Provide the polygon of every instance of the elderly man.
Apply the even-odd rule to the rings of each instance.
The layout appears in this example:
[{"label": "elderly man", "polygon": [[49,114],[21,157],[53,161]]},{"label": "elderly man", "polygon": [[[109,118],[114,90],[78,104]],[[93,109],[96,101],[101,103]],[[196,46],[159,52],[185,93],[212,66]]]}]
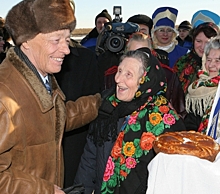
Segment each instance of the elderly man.
[{"label": "elderly man", "polygon": [[23,0],[12,8],[7,15],[5,25],[15,44],[15,47],[9,49],[6,58],[0,66],[0,130],[1,134],[0,143],[0,189],[1,193],[16,194],[32,193],[41,194],[61,194],[65,193],[61,189],[63,182],[63,157],[61,143],[64,129],[69,130],[79,127],[88,123],[97,116],[97,110],[100,104],[100,94],[78,98],[75,102],[69,101],[64,105],[65,96],[59,87],[53,74],[60,71],[63,60],[65,55],[69,54],[69,49],[70,33],[75,27],[76,22],[73,9],[71,8],[69,0]]}]

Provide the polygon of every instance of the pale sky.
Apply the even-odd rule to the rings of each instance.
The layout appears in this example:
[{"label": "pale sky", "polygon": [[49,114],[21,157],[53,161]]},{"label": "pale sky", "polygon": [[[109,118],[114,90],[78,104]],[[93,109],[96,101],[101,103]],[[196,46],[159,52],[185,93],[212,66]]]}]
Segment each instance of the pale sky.
[{"label": "pale sky", "polygon": [[[209,10],[216,13],[220,16],[220,1],[218,0],[162,0],[131,0],[133,1],[127,0],[75,0],[76,8],[76,13],[77,24],[76,28],[93,28],[95,25],[95,19],[96,15],[102,11],[103,9],[107,9],[111,16],[114,18],[113,13],[113,6],[122,6],[122,13],[121,17],[124,18],[122,22],[126,22],[129,17],[138,14],[143,14],[147,15],[151,17],[153,13],[157,8],[165,6],[173,7],[178,9],[178,14],[177,18],[176,25],[180,24],[183,20],[187,20],[191,22],[191,19],[194,13],[200,10],[204,9]],[[5,18],[7,14],[11,7],[22,0],[1,0],[0,12],[0,16]]]}]

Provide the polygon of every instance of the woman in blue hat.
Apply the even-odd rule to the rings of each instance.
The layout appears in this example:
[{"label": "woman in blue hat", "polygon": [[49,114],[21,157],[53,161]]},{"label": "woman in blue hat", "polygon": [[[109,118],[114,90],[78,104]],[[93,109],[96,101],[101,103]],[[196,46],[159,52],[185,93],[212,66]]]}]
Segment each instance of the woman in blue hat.
[{"label": "woman in blue hat", "polygon": [[197,75],[199,69],[201,69],[202,65],[202,58],[204,51],[205,46],[208,41],[209,41],[211,37],[216,37],[219,33],[219,27],[216,25],[220,22],[219,16],[209,11],[205,10],[202,10],[195,13],[192,18],[192,22],[193,30],[192,29],[193,46],[192,50],[188,53],[180,58],[177,62],[174,67],[174,71],[177,72],[177,73],[182,84],[182,85],[185,95],[187,94],[187,90],[190,84],[198,78]]},{"label": "woman in blue hat", "polygon": [[152,31],[152,36],[153,44],[155,49],[160,49],[165,51],[168,53],[169,61],[169,65],[171,69],[179,58],[184,55],[188,52],[188,49],[183,47],[179,46],[177,40],[176,41],[177,32],[175,28],[176,16],[177,18],[178,11],[177,9],[170,7],[160,7],[153,13],[152,18],[154,23],[154,27]]}]

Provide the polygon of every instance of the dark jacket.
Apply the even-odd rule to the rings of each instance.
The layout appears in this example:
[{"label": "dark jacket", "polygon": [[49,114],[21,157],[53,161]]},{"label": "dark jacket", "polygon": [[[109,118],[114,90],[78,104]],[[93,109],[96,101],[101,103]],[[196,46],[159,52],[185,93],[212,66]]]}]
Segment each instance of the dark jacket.
[{"label": "dark jacket", "polygon": [[[54,74],[56,78],[58,83],[65,95],[67,101],[71,100],[75,101],[78,97],[94,94],[98,92],[99,90],[98,74],[97,63],[95,53],[72,40],[70,48],[70,54],[66,56],[62,65],[62,70],[58,73]],[[83,149],[86,142],[86,137],[89,124],[72,131],[64,133],[63,143],[64,159],[64,187],[68,187],[72,185],[74,180],[78,165],[80,161],[80,158],[83,152]]]},{"label": "dark jacket", "polygon": [[181,81],[180,83],[179,78],[177,75],[172,69],[167,66],[162,64],[161,66],[162,66],[165,72],[167,80],[167,86],[166,97],[170,102],[174,108],[181,117],[182,118],[184,118],[187,113],[185,109],[185,95],[182,88]]},{"label": "dark jacket", "polygon": [[6,53],[2,52],[4,53],[0,53],[0,65],[5,58],[6,56]]},{"label": "dark jacket", "polygon": [[81,40],[80,44],[93,51],[94,53],[95,51],[96,46],[97,38],[99,34],[96,28],[96,27],[91,30],[93,31],[90,31],[88,35]]},{"label": "dark jacket", "polygon": [[198,131],[198,129],[201,123],[202,119],[202,117],[198,115],[193,114],[195,113],[189,112],[191,113],[187,113],[186,117],[185,115],[184,123],[186,127],[187,130],[191,130]]},{"label": "dark jacket", "polygon": [[[82,182],[85,186],[86,190],[84,194],[91,194],[95,189],[95,194],[101,194],[100,190],[107,161],[113,146],[115,142],[110,139],[103,144],[105,145],[100,146],[96,146],[91,139],[87,138],[87,142],[81,160],[77,173],[74,183],[77,184]],[[132,189],[129,191],[122,187],[122,188],[118,190],[113,194],[145,194],[146,192],[147,182],[146,182],[148,175],[147,169],[147,165],[144,167],[139,167],[145,169],[146,169],[146,177],[139,177],[137,176],[134,184],[134,177],[128,176],[127,179],[131,179],[132,183]],[[169,131],[181,131],[185,129],[185,127],[181,119],[176,124],[164,130],[164,132]],[[151,149],[148,154],[145,158],[143,164],[147,164],[156,156],[155,152]],[[124,119],[118,119],[118,133],[123,123]],[[138,187],[142,185],[146,186],[144,188],[142,187],[140,188]]]},{"label": "dark jacket", "polygon": [[188,35],[183,41],[178,35],[176,39],[178,41],[178,45],[182,47],[189,48],[187,49],[191,50],[193,45],[192,40],[192,38]]},{"label": "dark jacket", "polygon": [[182,47],[178,45],[176,45],[174,49],[172,51],[168,53],[169,63],[169,67],[172,68],[173,68],[173,67],[179,58],[186,54],[188,54],[186,53],[190,50],[189,49]]}]

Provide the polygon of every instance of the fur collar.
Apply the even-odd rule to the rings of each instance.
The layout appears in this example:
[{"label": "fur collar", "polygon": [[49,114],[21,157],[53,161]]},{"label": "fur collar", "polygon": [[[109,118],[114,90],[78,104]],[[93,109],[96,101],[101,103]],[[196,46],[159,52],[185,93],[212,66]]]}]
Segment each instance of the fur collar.
[{"label": "fur collar", "polygon": [[58,85],[58,84],[54,76],[52,74],[52,80],[51,78],[52,84],[52,92],[53,92],[52,96],[49,94],[43,84],[34,73],[33,71],[29,69],[29,68],[18,56],[15,52],[13,47],[9,49],[7,53],[7,57],[8,59],[11,63],[20,73],[24,78],[30,86],[32,88],[31,92],[34,93],[33,95],[36,99],[38,103],[41,108],[42,112],[45,112],[49,110],[53,107],[53,99],[58,95],[63,99],[61,100],[65,100],[65,96]]}]

